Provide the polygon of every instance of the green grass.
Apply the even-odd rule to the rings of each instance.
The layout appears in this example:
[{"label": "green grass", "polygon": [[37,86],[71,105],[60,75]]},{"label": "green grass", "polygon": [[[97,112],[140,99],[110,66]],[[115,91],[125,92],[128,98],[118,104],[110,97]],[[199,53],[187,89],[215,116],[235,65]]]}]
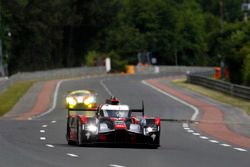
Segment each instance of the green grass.
[{"label": "green grass", "polygon": [[176,85],[190,90],[201,94],[209,97],[215,100],[219,101],[223,103],[229,104],[236,107],[240,108],[244,110],[250,115],[250,101],[239,98],[234,97],[220,92],[216,91],[200,86],[193,84],[188,83],[187,84],[186,79],[178,79],[180,80],[175,80],[171,82],[175,84],[177,84]]},{"label": "green grass", "polygon": [[4,115],[4,114],[12,109],[12,108],[18,101],[26,92],[34,83],[34,81],[26,81],[24,82],[17,82],[12,85],[6,90],[2,93],[0,95],[0,116]]}]

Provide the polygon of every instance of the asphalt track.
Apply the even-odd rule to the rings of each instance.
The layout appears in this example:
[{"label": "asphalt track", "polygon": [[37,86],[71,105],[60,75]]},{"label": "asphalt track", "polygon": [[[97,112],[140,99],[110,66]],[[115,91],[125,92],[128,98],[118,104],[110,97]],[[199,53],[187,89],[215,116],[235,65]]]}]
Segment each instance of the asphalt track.
[{"label": "asphalt track", "polygon": [[[161,127],[161,147],[157,149],[144,148],[138,147],[96,146],[80,147],[67,145],[65,138],[66,122],[66,112],[63,105],[63,99],[65,94],[69,91],[77,89],[94,89],[98,94],[99,103],[101,103],[112,94],[121,99],[122,103],[128,104],[133,108],[140,108],[141,100],[144,100],[146,115],[157,116],[163,118],[181,120],[191,118],[194,112],[191,108],[161,93],[140,82],[145,79],[159,76],[151,76],[143,75],[141,76],[122,76],[91,78],[72,80],[62,82],[58,90],[57,101],[54,110],[42,117],[27,121],[5,120],[0,120],[0,167],[64,167],[75,166],[98,167],[197,167],[250,167],[250,155],[249,151],[236,150],[222,143],[210,142],[211,137],[207,136],[209,139],[201,138],[206,136],[199,136],[195,135],[181,122],[162,122]],[[189,127],[195,127],[191,123]]]}]

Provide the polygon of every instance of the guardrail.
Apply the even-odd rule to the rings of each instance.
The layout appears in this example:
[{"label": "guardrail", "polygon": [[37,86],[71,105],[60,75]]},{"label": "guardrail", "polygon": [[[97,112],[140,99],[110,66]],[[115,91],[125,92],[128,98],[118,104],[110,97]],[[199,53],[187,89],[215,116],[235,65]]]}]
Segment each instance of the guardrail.
[{"label": "guardrail", "polygon": [[[69,78],[82,76],[87,75],[102,74],[106,74],[106,71],[104,66],[102,67],[86,67],[68,68],[49,70],[45,71],[23,72],[15,74],[9,77],[7,80],[0,82],[0,92],[2,92],[12,84],[17,81],[38,80],[49,80],[54,79]],[[181,66],[135,66],[135,73],[138,74],[145,74],[166,73],[185,73],[188,71],[193,72],[202,71],[206,71],[212,68],[207,67],[201,67]]]},{"label": "guardrail", "polygon": [[232,95],[233,96],[242,98],[250,100],[250,87],[242,86],[243,85],[232,84],[228,82],[214,79],[208,77],[208,76],[201,73],[189,73],[191,74],[187,74],[187,78],[188,82],[195,84],[204,86],[221,92]]},{"label": "guardrail", "polygon": [[135,66],[135,73],[137,74],[141,74],[158,73],[178,73],[195,72],[205,72],[210,71],[214,69],[213,67],[208,67],[190,66],[169,66],[161,65],[159,66]]},{"label": "guardrail", "polygon": [[16,81],[20,81],[39,80],[48,80],[57,79],[68,78],[84,76],[89,75],[106,74],[106,72],[105,67],[101,66],[102,67],[83,67],[71,68],[57,69],[44,71],[26,72],[18,73],[11,76],[6,80],[1,82],[0,83],[0,92],[2,92]]}]

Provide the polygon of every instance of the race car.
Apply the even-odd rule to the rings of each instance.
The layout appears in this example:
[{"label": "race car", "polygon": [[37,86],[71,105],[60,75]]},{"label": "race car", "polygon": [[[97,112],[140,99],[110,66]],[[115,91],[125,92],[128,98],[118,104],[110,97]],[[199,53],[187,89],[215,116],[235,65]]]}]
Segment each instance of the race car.
[{"label": "race car", "polygon": [[94,91],[86,90],[75,90],[77,91],[73,91],[68,94],[65,99],[66,108],[71,109],[91,108],[95,108],[96,106],[96,93]]},{"label": "race car", "polygon": [[[107,143],[130,144],[141,144],[148,145],[152,146],[156,148],[160,146],[160,118],[150,117],[144,116],[144,108],[142,102],[142,109],[130,109],[128,105],[120,104],[119,100],[115,98],[113,98],[106,100],[106,103],[97,107],[95,111],[91,109],[91,112],[95,112],[95,115],[89,117],[84,114],[82,115],[78,115],[68,121],[67,130],[67,140],[69,145],[75,143],[78,145],[95,143]],[[88,109],[83,110],[78,111],[85,112],[90,112]],[[141,115],[134,115],[134,113],[141,113]]]}]

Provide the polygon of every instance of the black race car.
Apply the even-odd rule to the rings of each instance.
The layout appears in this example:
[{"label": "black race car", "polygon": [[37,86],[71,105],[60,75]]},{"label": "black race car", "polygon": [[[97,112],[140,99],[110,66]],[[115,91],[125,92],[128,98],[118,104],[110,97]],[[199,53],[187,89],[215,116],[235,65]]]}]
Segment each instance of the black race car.
[{"label": "black race car", "polygon": [[[71,115],[71,110],[69,109],[68,119],[67,126],[67,140],[69,145],[75,143],[78,145],[94,143],[115,143],[138,144],[143,144],[150,145],[156,148],[160,146],[160,118],[157,118],[144,116],[144,108],[142,105],[142,109],[130,109],[128,105],[124,105],[120,104],[117,98],[107,99],[106,103],[101,105],[95,109],[82,109],[77,111],[82,113],[80,114],[75,111],[76,114]],[[133,116],[136,111],[142,114],[138,116]]]}]

